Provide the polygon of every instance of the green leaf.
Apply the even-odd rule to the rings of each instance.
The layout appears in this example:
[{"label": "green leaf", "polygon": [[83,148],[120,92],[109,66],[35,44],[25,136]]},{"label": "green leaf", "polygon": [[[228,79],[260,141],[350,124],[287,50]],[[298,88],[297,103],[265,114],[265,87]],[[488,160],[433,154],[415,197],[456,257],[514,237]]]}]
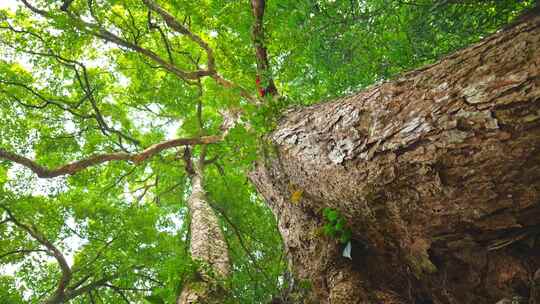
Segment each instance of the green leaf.
[{"label": "green leaf", "polygon": [[339,238],[340,242],[344,244],[350,241],[351,239],[352,233],[350,229],[346,229],[348,230],[343,231],[340,237]]},{"label": "green leaf", "polygon": [[151,296],[146,296],[145,299],[148,303],[155,304],[165,304],[165,303],[164,299],[160,296],[156,295],[149,295]]},{"label": "green leaf", "polygon": [[329,222],[333,223],[337,221],[338,217],[338,215],[337,211],[333,210],[330,209],[326,214],[326,218]]}]

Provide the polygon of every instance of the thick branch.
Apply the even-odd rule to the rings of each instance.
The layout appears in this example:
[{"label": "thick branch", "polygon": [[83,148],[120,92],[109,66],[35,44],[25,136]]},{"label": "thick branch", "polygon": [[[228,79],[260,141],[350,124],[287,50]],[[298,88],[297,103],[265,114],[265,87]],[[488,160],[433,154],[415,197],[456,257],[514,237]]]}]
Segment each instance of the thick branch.
[{"label": "thick branch", "polygon": [[216,135],[197,138],[180,138],[166,141],[153,145],[138,153],[133,154],[121,152],[96,155],[64,165],[54,169],[47,168],[28,158],[0,148],[0,158],[6,159],[24,166],[28,168],[35,173],[41,178],[51,178],[66,175],[72,175],[89,167],[112,161],[131,161],[135,163],[139,163],[164,150],[175,147],[188,145],[209,144],[220,142],[224,137]]}]

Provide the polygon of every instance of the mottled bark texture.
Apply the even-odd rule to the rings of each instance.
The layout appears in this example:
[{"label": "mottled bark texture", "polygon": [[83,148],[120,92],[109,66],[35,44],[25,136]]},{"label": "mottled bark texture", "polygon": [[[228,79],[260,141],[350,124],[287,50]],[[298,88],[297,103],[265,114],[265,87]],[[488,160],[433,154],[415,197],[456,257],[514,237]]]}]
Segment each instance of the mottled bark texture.
[{"label": "mottled bark texture", "polygon": [[190,230],[190,251],[192,259],[201,264],[195,277],[186,282],[181,294],[177,300],[177,304],[190,304],[221,303],[224,296],[224,292],[219,284],[219,280],[227,276],[230,268],[228,250],[224,235],[221,229],[216,215],[208,203],[204,189],[202,164],[199,163],[193,166],[191,174],[191,182],[192,190],[188,201],[188,205],[191,217]]},{"label": "mottled bark texture", "polygon": [[[251,178],[276,215],[291,263],[299,279],[311,280],[315,303],[493,303],[515,300],[522,303],[540,303],[538,287],[540,260],[540,52],[540,16],[529,18],[470,47],[455,53],[432,65],[406,74],[394,81],[380,84],[348,97],[288,112],[270,137],[276,147],[276,157],[258,165]],[[320,233],[323,222],[321,210],[326,207],[337,209],[345,217],[353,231],[353,260],[341,257],[341,245]],[[302,198],[298,204],[291,200],[291,191],[303,190]]]}]

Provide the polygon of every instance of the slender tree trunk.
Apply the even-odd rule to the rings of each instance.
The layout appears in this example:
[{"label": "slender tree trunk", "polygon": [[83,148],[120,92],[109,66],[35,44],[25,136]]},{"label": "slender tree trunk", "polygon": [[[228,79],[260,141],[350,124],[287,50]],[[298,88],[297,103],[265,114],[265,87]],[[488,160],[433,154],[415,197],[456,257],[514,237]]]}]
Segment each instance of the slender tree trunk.
[{"label": "slender tree trunk", "polygon": [[193,171],[191,175],[191,181],[192,191],[188,200],[188,205],[191,217],[190,232],[191,236],[190,249],[192,259],[201,263],[197,276],[186,283],[181,294],[177,300],[177,304],[206,303],[220,303],[223,298],[224,294],[217,281],[227,276],[229,272],[229,262],[228,247],[221,229],[216,215],[208,203],[204,189],[203,174],[203,162],[193,165]]},{"label": "slender tree trunk", "polygon": [[[540,123],[540,17],[533,16],[470,47],[447,57],[437,63],[404,75],[394,81],[374,86],[361,93],[287,113],[271,137],[276,146],[276,157],[258,165],[250,177],[276,214],[291,263],[299,279],[311,281],[314,302],[337,303],[540,303],[538,288],[540,281]],[[336,208],[345,218],[352,231],[352,260],[342,256],[342,245],[320,233],[324,221],[321,214],[323,208]],[[291,199],[292,193],[302,193],[301,199]]]}]

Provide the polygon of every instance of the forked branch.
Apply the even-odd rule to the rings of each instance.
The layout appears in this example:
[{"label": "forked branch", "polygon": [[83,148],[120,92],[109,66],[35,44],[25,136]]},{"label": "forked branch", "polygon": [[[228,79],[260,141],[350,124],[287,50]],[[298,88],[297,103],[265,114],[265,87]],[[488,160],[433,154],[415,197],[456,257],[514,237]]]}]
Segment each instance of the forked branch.
[{"label": "forked branch", "polygon": [[[206,41],[183,25],[175,17],[160,6],[155,1],[149,0],[142,0],[148,8],[160,15],[167,25],[176,32],[186,36],[204,50],[207,56],[207,68],[190,71],[182,69],[168,60],[161,57],[153,51],[140,45],[136,42],[131,42],[108,30],[104,27],[96,20],[96,23],[83,20],[68,9],[64,12],[71,20],[76,28],[98,38],[136,52],[153,61],[161,67],[175,75],[188,83],[193,84],[193,81],[206,77],[211,77],[220,85],[228,89],[236,89],[242,97],[251,102],[258,103],[258,99],[250,94],[246,89],[222,76],[216,71],[216,67],[213,50]],[[21,0],[25,6],[33,12],[49,19],[54,19],[55,15],[51,12],[40,9],[32,5],[26,0]]]}]

